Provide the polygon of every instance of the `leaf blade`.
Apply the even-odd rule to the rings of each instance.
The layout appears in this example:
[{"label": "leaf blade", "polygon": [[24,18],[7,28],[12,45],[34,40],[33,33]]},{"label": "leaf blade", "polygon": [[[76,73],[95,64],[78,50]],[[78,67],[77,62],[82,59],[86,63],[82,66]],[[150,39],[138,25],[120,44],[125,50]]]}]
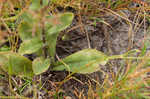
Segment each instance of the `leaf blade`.
[{"label": "leaf blade", "polygon": [[[57,71],[61,70],[65,70],[64,69],[69,71],[83,74],[96,72],[96,71],[100,70],[99,65],[99,64],[104,65],[106,64],[108,60],[108,56],[107,56],[101,52],[98,51],[94,49],[84,49],[84,50],[77,52],[67,57],[62,60],[64,63],[68,65],[68,67],[66,66],[61,62],[60,61],[56,62],[55,67],[52,69]],[[68,68],[69,66],[69,70]]]},{"label": "leaf blade", "polygon": [[5,72],[7,72],[11,75],[16,75],[28,77],[32,77],[33,75],[32,66],[32,62],[28,59],[27,58],[16,53],[11,52],[7,52],[3,53],[5,52],[0,52],[0,64],[2,68]]},{"label": "leaf blade", "polygon": [[40,58],[36,58],[34,61],[33,60],[32,67],[34,74],[38,75],[44,72],[49,68],[50,64],[50,60],[48,59],[43,59],[42,57],[38,57]]},{"label": "leaf blade", "polygon": [[53,26],[52,27],[48,29],[48,33],[49,35],[54,33],[58,33],[63,30],[65,29],[71,24],[74,17],[73,13],[66,12],[66,13],[56,15],[48,17],[48,18],[50,21],[50,23],[47,22],[47,25]]},{"label": "leaf blade", "polygon": [[46,40],[48,44],[48,46],[50,48],[48,48],[50,56],[54,57],[53,56],[55,55],[56,45],[57,38],[59,34],[59,32],[65,29],[71,24],[74,17],[73,13],[71,13],[67,12],[69,13],[57,14],[59,15],[50,16],[49,15],[48,20],[50,20],[50,21],[46,23],[46,32],[47,30],[46,35]]},{"label": "leaf blade", "polygon": [[41,48],[42,48],[43,44],[41,40],[38,38],[33,38],[29,40],[25,40],[21,45],[19,49],[19,52],[21,55],[26,54],[30,54],[36,52]]}]

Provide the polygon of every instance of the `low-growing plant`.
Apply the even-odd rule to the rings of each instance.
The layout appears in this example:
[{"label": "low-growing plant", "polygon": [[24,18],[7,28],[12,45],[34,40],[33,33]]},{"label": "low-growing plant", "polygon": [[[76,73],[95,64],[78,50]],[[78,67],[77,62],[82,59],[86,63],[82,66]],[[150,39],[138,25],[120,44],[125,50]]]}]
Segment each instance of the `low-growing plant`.
[{"label": "low-growing plant", "polygon": [[[80,73],[84,74],[88,73],[92,73],[100,70],[99,65],[105,65],[110,59],[125,58],[130,59],[135,57],[127,57],[128,52],[122,55],[120,55],[108,56],[101,52],[94,49],[85,49],[75,53],[63,59],[56,62],[55,63],[54,56],[55,58],[56,44],[57,38],[60,32],[68,27],[72,22],[74,16],[73,13],[68,12],[54,15],[49,15],[47,10],[49,3],[47,0],[42,0],[42,2],[39,0],[32,0],[32,4],[18,17],[22,19],[22,20],[18,28],[18,32],[22,42],[18,50],[18,53],[12,52],[0,52],[0,64],[3,70],[7,72],[11,75],[15,75],[31,77],[34,75],[37,75],[42,73],[46,71],[51,65],[51,70],[54,71],[59,71],[66,70],[75,73]],[[37,57],[32,61],[25,57],[24,55],[27,54],[33,54],[33,53],[37,55]]]},{"label": "low-growing plant", "polygon": [[[59,82],[55,93],[53,90],[47,91],[46,92],[55,98],[64,98],[60,87],[66,82],[71,79],[72,74],[77,73],[86,74],[95,72],[100,70],[100,66],[106,64],[109,60],[116,59],[123,59],[126,61],[121,64],[118,71],[113,72],[110,67],[109,73],[102,72],[105,76],[101,84],[97,81],[90,79],[97,83],[96,89],[90,83],[88,86],[88,98],[91,99],[128,99],[132,98],[141,99],[149,99],[149,77],[150,67],[149,69],[150,61],[150,55],[147,51],[149,47],[149,38],[144,44],[139,55],[134,53],[140,52],[137,50],[132,50],[121,55],[108,56],[101,52],[94,49],[85,49],[75,53],[63,59],[58,59],[58,61],[55,61],[56,46],[57,38],[60,32],[66,29],[71,24],[74,17],[73,13],[69,12],[54,14],[54,10],[58,7],[71,7],[80,12],[81,15],[87,15],[91,16],[95,23],[100,22],[109,26],[109,23],[108,23],[99,17],[96,16],[97,14],[101,16],[99,12],[104,10],[102,9],[107,9],[104,12],[113,12],[113,14],[122,17],[124,14],[117,12],[121,9],[130,9],[135,11],[135,8],[128,8],[129,4],[135,2],[146,7],[146,3],[142,2],[139,0],[118,0],[114,1],[108,0],[97,0],[93,1],[89,0],[50,0],[37,0],[21,1],[21,3],[16,0],[13,1],[18,3],[14,6],[19,9],[12,12],[13,7],[7,8],[9,5],[6,3],[2,6],[6,9],[1,11],[2,17],[0,15],[0,21],[4,21],[13,32],[18,32],[14,35],[11,35],[14,39],[9,42],[13,44],[9,44],[0,48],[0,79],[5,79],[5,74],[6,72],[10,75],[24,76],[20,78],[24,81],[18,86],[16,82],[14,85],[18,89],[14,92],[21,94],[25,91],[27,86],[33,88],[33,94],[36,98],[36,87],[37,85],[39,90],[42,89],[44,84],[41,82],[36,85],[35,79],[33,79],[33,87],[31,79],[35,75],[38,75],[48,70],[49,66],[51,71],[61,71],[65,70],[71,72],[63,81]],[[85,98],[83,91],[79,91],[78,91],[76,95],[80,99]],[[0,89],[0,98],[19,98],[12,96],[4,96]],[[26,54],[36,55],[36,57],[32,60],[29,59]],[[9,75],[9,86],[11,91],[11,77],[14,77]],[[22,40],[19,45],[16,39],[16,36]],[[14,2],[9,0],[8,0],[9,3]],[[145,17],[149,20],[149,16]],[[144,16],[143,13],[139,16]],[[13,43],[17,45],[18,46],[14,46]],[[1,80],[0,84],[4,81]],[[100,6],[101,3],[104,6]],[[11,17],[10,13],[13,13]],[[26,2],[25,5],[22,3]],[[2,0],[3,2],[6,0]],[[25,77],[29,77],[30,79]],[[48,92],[52,91],[51,93]]]},{"label": "low-growing plant", "polygon": [[[39,74],[47,70],[50,65],[50,62],[54,62],[55,49],[56,45],[57,37],[60,31],[61,31],[68,27],[71,23],[73,18],[73,14],[68,12],[69,13],[65,13],[54,15],[48,15],[47,12],[49,12],[45,9],[48,8],[49,1],[47,0],[43,0],[42,2],[39,0],[32,0],[32,2],[30,6],[22,12],[22,14],[16,17],[21,19],[21,23],[19,25],[18,29],[18,33],[22,41],[22,42],[19,49],[18,48],[18,53],[12,52],[5,52],[1,51],[0,54],[1,60],[1,67],[10,74],[20,75],[27,76],[33,76],[33,71],[34,73],[35,74]],[[30,54],[32,53],[37,54],[38,57],[32,61],[22,55],[26,54]]]}]

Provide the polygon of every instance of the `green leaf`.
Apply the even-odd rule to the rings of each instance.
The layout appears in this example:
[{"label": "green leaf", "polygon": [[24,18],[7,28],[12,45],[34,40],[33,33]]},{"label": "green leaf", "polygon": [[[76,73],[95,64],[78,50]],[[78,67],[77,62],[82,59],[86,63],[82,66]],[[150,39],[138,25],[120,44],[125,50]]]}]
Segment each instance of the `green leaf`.
[{"label": "green leaf", "polygon": [[19,35],[22,41],[23,40],[28,40],[34,37],[41,37],[41,32],[42,30],[39,24],[40,20],[38,15],[37,14],[35,15],[31,14],[33,13],[26,12],[21,15],[22,21],[18,28]]},{"label": "green leaf", "polygon": [[33,24],[25,22],[22,22],[19,26],[18,31],[21,39],[23,40],[27,40],[32,38],[32,30]]},{"label": "green leaf", "polygon": [[27,58],[16,53],[10,52],[0,52],[0,65],[5,72],[9,72],[7,73],[11,75],[16,75],[28,77],[32,77],[33,75],[32,66],[32,62],[28,59]]},{"label": "green leaf", "polygon": [[73,13],[66,12],[66,13],[56,15],[52,16],[49,17],[50,22],[46,24],[51,26],[52,24],[52,26],[49,30],[48,28],[48,33],[49,35],[54,33],[58,33],[63,30],[65,29],[71,24],[74,17]]},{"label": "green leaf", "polygon": [[30,7],[29,8],[29,9],[34,11],[39,10],[44,7],[48,5],[49,1],[50,0],[32,0],[32,3]]},{"label": "green leaf", "polygon": [[18,28],[18,31],[21,38],[23,40],[31,39],[32,37],[32,35],[33,27],[36,21],[33,17],[33,15],[28,12],[24,12],[21,16],[22,21]]},{"label": "green leaf", "polygon": [[30,54],[36,52],[41,48],[42,48],[43,44],[41,40],[40,39],[36,37],[37,38],[33,38],[29,40],[24,41],[21,45],[19,49],[19,53],[23,55],[24,54]]},{"label": "green leaf", "polygon": [[50,59],[45,59],[41,57],[40,58],[36,58],[33,62],[32,65],[33,63],[32,67],[34,74],[38,75],[39,74],[43,73],[44,72],[49,68],[50,64]]},{"label": "green leaf", "polygon": [[1,53],[3,50],[3,52],[6,51],[10,51],[12,49],[6,45],[5,45],[0,48]]},{"label": "green leaf", "polygon": [[43,7],[48,5],[49,1],[50,0],[42,0],[42,5]]},{"label": "green leaf", "polygon": [[35,20],[32,14],[27,11],[25,12],[21,15],[21,20],[22,18],[24,22],[30,23],[30,24],[34,22]]},{"label": "green leaf", "polygon": [[30,7],[28,8],[31,10],[39,10],[41,8],[40,1],[42,0],[32,0],[32,3]]},{"label": "green leaf", "polygon": [[55,54],[56,47],[56,43],[59,32],[67,28],[72,22],[74,16],[73,13],[63,13],[65,14],[60,14],[53,16],[48,17],[48,20],[51,20],[47,22],[46,25],[46,31],[47,29],[46,35],[46,39],[48,43],[49,51],[51,57],[52,55],[52,58]]},{"label": "green leaf", "polygon": [[[84,50],[77,52],[67,57],[62,60],[63,62],[63,63],[59,61],[54,64],[55,67],[53,68],[54,72],[56,69],[56,71],[67,70],[72,72],[85,74],[88,73],[92,73],[97,71],[100,70],[100,65],[104,65],[106,64],[108,60],[108,56],[107,56],[103,53],[94,49],[84,49]],[[64,63],[66,64],[63,64]]]},{"label": "green leaf", "polygon": [[56,49],[56,47],[57,37],[59,33],[57,33],[55,34],[47,35],[46,38],[47,38],[48,46],[48,52],[50,55],[50,56],[54,57]]}]

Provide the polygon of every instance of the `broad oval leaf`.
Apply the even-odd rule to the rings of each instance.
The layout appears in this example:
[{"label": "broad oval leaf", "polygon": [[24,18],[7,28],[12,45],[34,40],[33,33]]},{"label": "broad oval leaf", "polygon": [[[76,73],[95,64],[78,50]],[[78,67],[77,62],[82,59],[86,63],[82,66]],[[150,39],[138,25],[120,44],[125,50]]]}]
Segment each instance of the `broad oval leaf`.
[{"label": "broad oval leaf", "polygon": [[32,77],[33,75],[32,66],[32,62],[28,59],[27,58],[16,53],[10,52],[0,52],[0,65],[4,71],[9,73],[11,75],[16,75],[28,77]]},{"label": "broad oval leaf", "polygon": [[27,40],[32,38],[32,29],[33,25],[30,23],[26,22],[22,22],[19,26],[18,30],[21,40]]},{"label": "broad oval leaf", "polygon": [[50,59],[45,59],[41,57],[40,57],[38,58],[37,58],[33,61],[32,66],[32,67],[34,74],[38,75],[39,74],[43,73],[44,72],[49,68],[50,64]]},{"label": "broad oval leaf", "polygon": [[46,24],[47,28],[48,26],[52,26],[52,27],[48,29],[48,34],[58,33],[63,30],[65,29],[71,24],[74,17],[73,13],[67,12],[65,13],[56,15],[48,17],[48,21],[49,20]]},{"label": "broad oval leaf", "polygon": [[41,29],[39,24],[37,24],[41,21],[40,20],[38,15],[34,15],[33,17],[33,14],[28,12],[26,12],[22,14],[21,17],[22,21],[18,28],[19,35],[22,41],[23,40],[28,40],[34,37],[41,37],[41,33],[42,29]]},{"label": "broad oval leaf", "polygon": [[97,71],[100,70],[100,65],[104,65],[106,64],[108,60],[108,56],[101,52],[94,49],[84,49],[84,50],[77,52],[67,57],[62,60],[63,62],[58,61],[54,66],[56,66],[52,69],[57,71],[64,70],[70,71],[72,72],[85,74],[88,73],[92,73]]},{"label": "broad oval leaf", "polygon": [[74,16],[73,13],[71,13],[67,12],[69,13],[57,14],[59,15],[49,16],[47,19],[50,21],[47,21],[46,26],[45,24],[47,32],[46,33],[46,39],[48,43],[49,51],[51,57],[52,55],[52,58],[55,54],[56,45],[57,37],[60,31],[61,31],[67,28],[72,22]]},{"label": "broad oval leaf", "polygon": [[21,43],[21,45],[19,49],[19,53],[23,55],[24,54],[30,54],[36,52],[41,48],[42,48],[43,45],[42,41],[38,38],[32,38],[32,39],[24,41],[25,42]]}]

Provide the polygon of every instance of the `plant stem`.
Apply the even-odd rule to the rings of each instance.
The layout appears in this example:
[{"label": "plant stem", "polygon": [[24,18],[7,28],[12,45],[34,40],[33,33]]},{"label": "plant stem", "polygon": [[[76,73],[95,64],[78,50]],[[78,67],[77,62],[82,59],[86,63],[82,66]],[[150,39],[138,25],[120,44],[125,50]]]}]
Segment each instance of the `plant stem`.
[{"label": "plant stem", "polygon": [[47,54],[46,43],[45,30],[44,20],[43,22],[42,20],[42,36],[43,46],[44,44],[43,49],[44,57],[47,58]]},{"label": "plant stem", "polygon": [[139,59],[137,60],[146,59],[150,59],[150,57],[126,57],[122,55],[114,55],[109,57],[108,56],[108,60],[113,59]]}]

